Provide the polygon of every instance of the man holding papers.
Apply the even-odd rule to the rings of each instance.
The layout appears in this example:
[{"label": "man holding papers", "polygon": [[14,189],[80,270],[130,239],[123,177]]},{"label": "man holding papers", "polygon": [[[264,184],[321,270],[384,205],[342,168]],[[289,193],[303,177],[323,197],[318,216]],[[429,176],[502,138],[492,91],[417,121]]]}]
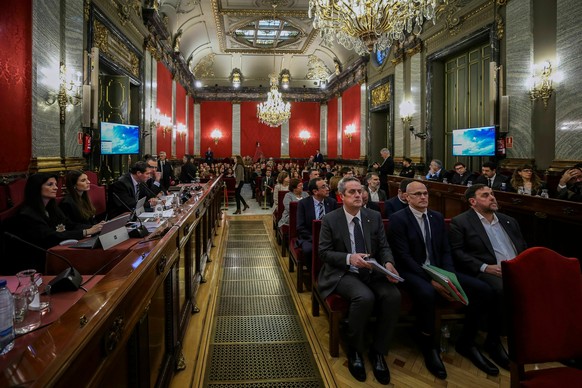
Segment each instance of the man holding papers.
[{"label": "man holding papers", "polygon": [[383,267],[396,275],[393,256],[387,242],[380,213],[363,207],[362,196],[363,189],[359,179],[352,177],[346,177],[339,182],[338,189],[343,202],[342,207],[328,213],[323,217],[319,245],[319,254],[323,263],[319,276],[318,285],[321,296],[325,298],[335,291],[350,302],[346,339],[348,350],[348,365],[350,373],[359,381],[365,381],[366,377],[363,354],[367,346],[367,326],[373,313],[376,317],[375,327],[371,334],[372,344],[369,350],[369,358],[373,368],[374,375],[380,384],[388,384],[390,380],[390,373],[384,357],[387,353],[392,335],[400,312],[400,293],[395,284],[399,281],[395,278],[376,271],[372,272],[372,264],[365,260],[373,258]]},{"label": "man holding papers", "polygon": [[[415,181],[408,184],[405,195],[410,206],[391,215],[389,237],[395,255],[397,266],[401,276],[407,280],[402,284],[412,296],[416,313],[421,348],[427,369],[438,378],[445,379],[447,374],[439,353],[435,346],[435,305],[440,298],[451,302],[457,300],[454,296],[457,290],[468,302],[463,331],[457,345],[457,351],[485,373],[495,376],[500,372],[495,365],[481,354],[475,345],[475,339],[480,323],[491,307],[493,300],[493,291],[483,282],[470,276],[456,272],[452,260],[443,216],[439,213],[428,209],[429,195],[427,188],[423,183]],[[452,280],[458,279],[457,284],[452,286],[435,275],[435,280],[422,266],[432,266],[435,272],[448,271],[447,277]]]}]

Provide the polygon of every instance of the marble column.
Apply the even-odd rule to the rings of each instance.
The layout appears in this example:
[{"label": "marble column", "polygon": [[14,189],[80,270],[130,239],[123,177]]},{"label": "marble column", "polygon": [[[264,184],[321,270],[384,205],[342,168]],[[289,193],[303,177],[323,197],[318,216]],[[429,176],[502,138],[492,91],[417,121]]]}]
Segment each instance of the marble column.
[{"label": "marble column", "polygon": [[240,103],[233,103],[232,106],[232,155],[241,155],[241,107]]},{"label": "marble column", "polygon": [[[417,132],[424,132],[424,128],[422,126],[422,98],[421,91],[423,90],[422,85],[422,55],[418,53],[410,57],[410,100],[415,108],[415,113],[413,114],[411,124]],[[416,160],[421,160],[423,141],[415,137],[407,128],[403,128],[403,136],[408,138],[409,148],[407,152],[407,156]]]},{"label": "marble column", "polygon": [[342,97],[340,96],[338,97],[337,112],[337,147],[337,157],[340,158],[342,157],[342,142],[344,129],[343,128],[342,101]]},{"label": "marble column", "polygon": [[195,101],[194,106],[194,148],[193,153],[196,157],[202,155],[201,152],[201,115],[200,117],[201,110],[200,103]]},{"label": "marble column", "polygon": [[177,129],[176,106],[176,80],[172,79],[172,109],[171,107],[172,112],[172,125],[171,148],[171,153],[173,158],[177,157],[176,153],[177,151],[176,147]]},{"label": "marble column", "polygon": [[400,113],[400,105],[406,98],[404,75],[404,64],[401,62],[395,66],[394,87],[394,94],[392,97],[394,104],[393,104],[395,108],[393,113],[394,119],[394,149],[390,151],[395,159],[401,159],[408,151],[407,144],[405,144],[405,132],[404,134]]},{"label": "marble column", "polygon": [[144,141],[144,147],[145,153],[154,154],[156,150],[157,138],[157,131],[153,120],[156,114],[157,100],[157,62],[146,49],[144,57],[145,65],[145,83],[144,87],[145,101],[145,123],[149,136],[146,137]]},{"label": "marble column", "polygon": [[319,148],[321,154],[327,156],[328,151],[327,148],[328,121],[327,119],[328,107],[326,103],[322,103],[320,106],[320,143]]},{"label": "marble column", "polygon": [[287,120],[286,122],[282,123],[281,127],[280,144],[280,154],[282,158],[289,158],[289,121]]}]

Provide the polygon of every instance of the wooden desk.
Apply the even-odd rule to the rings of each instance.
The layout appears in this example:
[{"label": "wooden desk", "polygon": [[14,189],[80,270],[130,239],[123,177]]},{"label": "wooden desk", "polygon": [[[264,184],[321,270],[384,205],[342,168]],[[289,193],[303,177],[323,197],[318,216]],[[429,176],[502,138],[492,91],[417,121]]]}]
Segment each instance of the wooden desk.
[{"label": "wooden desk", "polygon": [[184,205],[174,224],[161,238],[133,246],[99,282],[54,322],[34,335],[27,347],[36,351],[35,364],[26,364],[18,353],[10,352],[4,361],[5,368],[0,372],[0,386],[23,385],[35,387],[64,386],[167,386],[172,376],[185,360],[182,356],[182,341],[189,318],[196,310],[195,297],[204,280],[204,270],[221,215],[222,179],[218,177],[204,185],[204,191]]}]

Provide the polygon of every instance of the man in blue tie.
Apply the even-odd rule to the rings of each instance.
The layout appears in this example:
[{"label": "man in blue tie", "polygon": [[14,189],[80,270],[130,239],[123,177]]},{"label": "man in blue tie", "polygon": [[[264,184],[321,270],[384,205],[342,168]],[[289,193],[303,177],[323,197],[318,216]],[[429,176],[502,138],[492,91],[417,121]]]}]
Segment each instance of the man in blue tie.
[{"label": "man in blue tie", "polygon": [[406,188],[405,196],[409,206],[391,215],[390,222],[389,240],[395,256],[397,269],[406,280],[403,285],[412,297],[417,317],[417,326],[419,342],[427,369],[438,378],[443,379],[447,377],[446,370],[436,346],[435,319],[435,306],[439,299],[455,301],[444,287],[432,279],[422,268],[422,264],[429,264],[456,274],[459,281],[469,300],[463,329],[457,347],[458,352],[472,361],[474,365],[486,373],[494,376],[499,374],[499,369],[480,353],[474,343],[480,324],[493,309],[494,294],[492,290],[485,282],[468,275],[457,273],[453,264],[443,216],[439,213],[428,209],[429,195],[427,188],[422,182],[412,181]]}]

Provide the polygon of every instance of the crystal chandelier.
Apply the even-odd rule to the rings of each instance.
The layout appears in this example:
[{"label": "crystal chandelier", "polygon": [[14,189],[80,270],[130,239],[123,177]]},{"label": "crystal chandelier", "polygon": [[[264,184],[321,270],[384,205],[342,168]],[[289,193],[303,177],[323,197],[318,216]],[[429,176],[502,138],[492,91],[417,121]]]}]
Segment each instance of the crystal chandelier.
[{"label": "crystal chandelier", "polygon": [[309,17],[313,17],[314,28],[320,30],[325,44],[330,47],[335,39],[348,50],[354,50],[360,55],[364,55],[374,51],[382,51],[389,47],[394,40],[404,41],[406,34],[414,33],[416,35],[421,34],[423,21],[434,19],[436,3],[445,3],[449,0],[309,0]]},{"label": "crystal chandelier", "polygon": [[267,95],[267,101],[259,104],[257,110],[257,116],[260,122],[271,127],[278,127],[284,122],[288,121],[291,115],[291,107],[289,102],[285,103],[283,102],[281,93],[279,92],[277,86],[278,80],[276,74],[271,74],[271,88]]},{"label": "crystal chandelier", "polygon": [[[271,127],[277,127],[289,120],[291,113],[290,111],[291,107],[289,102],[285,103],[283,102],[281,93],[278,90],[278,76],[275,70],[275,49],[276,41],[273,44],[273,72],[270,76],[270,90],[267,95],[267,101],[259,104],[257,108],[257,116],[260,122]],[[273,3],[273,8],[274,12],[273,19],[275,19],[275,11],[277,4]]]}]

